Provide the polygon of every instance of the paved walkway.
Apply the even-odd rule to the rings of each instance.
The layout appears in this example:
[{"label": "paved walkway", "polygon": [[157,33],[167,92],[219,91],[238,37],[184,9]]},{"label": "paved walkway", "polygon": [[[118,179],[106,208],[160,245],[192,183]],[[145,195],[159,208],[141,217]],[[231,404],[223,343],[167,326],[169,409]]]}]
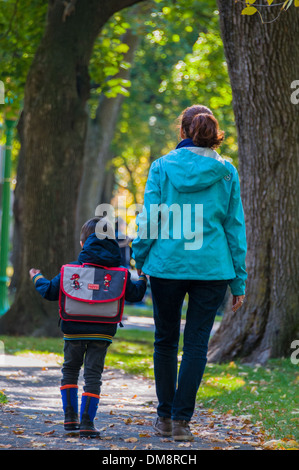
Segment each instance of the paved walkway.
[{"label": "paved walkway", "polygon": [[[154,321],[152,317],[131,316],[127,315],[123,318],[122,324],[123,323],[126,329],[137,329],[147,331],[154,331]],[[213,335],[215,332],[219,328],[220,324],[219,322],[215,322],[212,329],[211,335]],[[183,318],[181,321],[181,331],[183,331],[185,326],[185,321]]]},{"label": "paved walkway", "polygon": [[[231,415],[217,415],[214,411],[197,409],[191,422],[191,428],[195,436],[194,443],[175,442],[170,438],[160,437],[151,426],[156,414],[156,400],[154,382],[145,378],[128,376],[119,370],[105,369],[100,404],[96,420],[96,427],[101,430],[101,439],[79,439],[76,433],[65,433],[64,429],[59,387],[61,374],[60,366],[50,354],[46,360],[39,360],[33,355],[21,356],[5,356],[0,367],[0,388],[8,398],[8,403],[0,406],[0,450],[100,450],[112,452],[114,456],[121,455],[121,451],[143,450],[149,453],[153,451],[181,451],[189,453],[201,450],[253,450],[260,449],[257,430],[243,417],[235,418]],[[82,393],[82,381],[78,391]]]}]

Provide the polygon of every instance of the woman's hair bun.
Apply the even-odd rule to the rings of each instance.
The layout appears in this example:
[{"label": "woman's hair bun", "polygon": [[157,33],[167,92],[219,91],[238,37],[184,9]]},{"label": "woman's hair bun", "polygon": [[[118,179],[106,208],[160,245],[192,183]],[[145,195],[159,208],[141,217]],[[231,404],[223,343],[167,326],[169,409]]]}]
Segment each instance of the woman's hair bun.
[{"label": "woman's hair bun", "polygon": [[185,109],[181,115],[181,127],[187,138],[191,138],[195,145],[201,147],[208,147],[214,149],[220,146],[224,139],[224,131],[220,130],[218,122],[210,109],[199,105],[195,105]]},{"label": "woman's hair bun", "polygon": [[193,119],[191,125],[189,129],[189,134],[193,141],[196,146],[203,147],[216,148],[220,146],[224,139],[224,132],[219,129],[218,122],[214,116],[209,114],[196,114]]}]

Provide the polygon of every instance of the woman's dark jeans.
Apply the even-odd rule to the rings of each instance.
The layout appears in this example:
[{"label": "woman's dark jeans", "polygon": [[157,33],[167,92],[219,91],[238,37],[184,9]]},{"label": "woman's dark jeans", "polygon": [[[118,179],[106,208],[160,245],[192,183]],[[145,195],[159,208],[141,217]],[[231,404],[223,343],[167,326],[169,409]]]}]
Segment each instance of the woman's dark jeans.
[{"label": "woman's dark jeans", "polygon": [[[208,341],[217,310],[223,301],[229,281],[174,280],[150,277],[155,325],[154,366],[156,389],[158,403],[157,414],[162,417],[169,417],[173,419],[190,421],[194,411],[196,396],[204,371],[207,360]],[[181,310],[186,293],[189,297],[188,306],[184,331],[183,355],[177,379],[178,361],[177,357],[180,332]]]},{"label": "woman's dark jeans", "polygon": [[62,376],[61,385],[77,384],[80,371],[84,362],[84,392],[100,395],[100,391],[102,383],[101,379],[103,370],[106,353],[111,342],[100,340],[65,340],[64,345],[64,361],[62,369]]}]

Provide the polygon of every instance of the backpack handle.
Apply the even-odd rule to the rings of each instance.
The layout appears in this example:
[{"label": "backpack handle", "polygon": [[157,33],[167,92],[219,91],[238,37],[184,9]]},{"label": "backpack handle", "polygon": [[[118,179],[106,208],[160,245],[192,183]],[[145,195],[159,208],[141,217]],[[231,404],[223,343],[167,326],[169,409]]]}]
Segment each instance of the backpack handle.
[{"label": "backpack handle", "polygon": [[90,266],[99,267],[104,269],[108,269],[110,268],[100,265],[98,265],[94,263],[84,263],[83,262],[82,267],[86,266]]},{"label": "backpack handle", "polygon": [[108,270],[123,271],[128,271],[128,269],[124,267],[108,267],[100,265],[99,265],[92,263],[84,263],[83,262],[82,267],[87,266],[92,266],[97,267]]}]

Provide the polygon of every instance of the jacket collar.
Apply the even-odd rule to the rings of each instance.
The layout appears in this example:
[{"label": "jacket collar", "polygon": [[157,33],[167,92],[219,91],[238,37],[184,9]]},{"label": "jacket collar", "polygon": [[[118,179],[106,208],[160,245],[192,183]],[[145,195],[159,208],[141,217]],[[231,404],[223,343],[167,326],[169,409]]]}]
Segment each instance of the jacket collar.
[{"label": "jacket collar", "polygon": [[177,146],[176,149],[178,149],[184,147],[196,147],[191,138],[185,138],[187,139],[183,139]]}]

